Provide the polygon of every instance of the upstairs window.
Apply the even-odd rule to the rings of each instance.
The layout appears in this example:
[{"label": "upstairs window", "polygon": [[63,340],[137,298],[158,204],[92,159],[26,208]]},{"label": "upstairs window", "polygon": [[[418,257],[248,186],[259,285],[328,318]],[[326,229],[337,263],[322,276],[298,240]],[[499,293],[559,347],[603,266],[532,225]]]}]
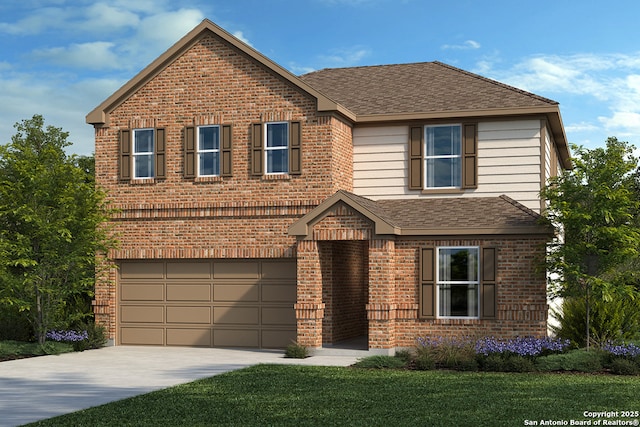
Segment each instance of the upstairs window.
[{"label": "upstairs window", "polygon": [[408,189],[413,190],[421,190],[425,192],[458,192],[462,190],[478,188],[478,176],[477,159],[478,155],[477,132],[477,124],[465,124],[416,126],[409,129],[408,162]]},{"label": "upstairs window", "polygon": [[289,171],[289,122],[277,122],[275,123],[265,123],[265,168],[266,174],[287,174]]},{"label": "upstairs window", "polygon": [[220,126],[200,126],[198,130],[198,176],[220,176]]},{"label": "upstairs window", "polygon": [[289,122],[263,122],[251,124],[250,139],[251,148],[250,161],[250,172],[252,176],[280,175],[285,176],[302,174],[302,138],[301,122],[297,121]]},{"label": "upstairs window", "polygon": [[119,151],[118,174],[120,180],[129,181],[132,179],[166,179],[166,156],[165,147],[166,133],[164,128],[142,128],[140,129],[123,129],[119,130]]},{"label": "upstairs window", "polygon": [[149,178],[154,178],[154,145],[155,147],[154,129],[133,129],[133,147],[134,179]]},{"label": "upstairs window", "polygon": [[424,189],[441,188],[459,188],[461,184],[461,125],[443,125],[441,126],[426,126],[425,128],[424,185]]}]

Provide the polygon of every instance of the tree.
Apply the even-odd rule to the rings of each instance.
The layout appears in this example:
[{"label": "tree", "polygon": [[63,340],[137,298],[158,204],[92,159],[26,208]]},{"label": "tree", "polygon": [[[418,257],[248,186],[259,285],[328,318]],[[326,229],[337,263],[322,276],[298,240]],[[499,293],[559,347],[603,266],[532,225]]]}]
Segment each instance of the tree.
[{"label": "tree", "polygon": [[628,264],[638,256],[640,245],[640,229],[638,221],[639,204],[636,189],[636,175],[639,161],[633,156],[633,147],[615,138],[608,138],[606,148],[586,149],[582,147],[571,147],[575,154],[573,170],[564,171],[561,175],[555,178],[542,190],[541,195],[548,203],[544,216],[554,224],[560,232],[551,244],[547,255],[547,269],[555,279],[552,283],[552,295],[571,298],[584,298],[586,303],[585,331],[587,347],[590,341],[589,302],[592,298],[609,302],[614,295],[634,297],[638,291],[629,281]]},{"label": "tree", "polygon": [[0,147],[0,284],[0,303],[17,306],[21,311],[27,312],[35,335],[40,344],[44,344],[47,331],[52,327],[90,315],[87,311],[71,313],[67,309],[81,299],[92,295],[95,278],[96,254],[106,251],[116,244],[105,225],[110,213],[104,192],[94,186],[90,160],[65,154],[64,148],[71,144],[67,141],[68,133],[52,126],[44,127],[44,119],[39,114],[15,124],[16,132],[11,143]]}]

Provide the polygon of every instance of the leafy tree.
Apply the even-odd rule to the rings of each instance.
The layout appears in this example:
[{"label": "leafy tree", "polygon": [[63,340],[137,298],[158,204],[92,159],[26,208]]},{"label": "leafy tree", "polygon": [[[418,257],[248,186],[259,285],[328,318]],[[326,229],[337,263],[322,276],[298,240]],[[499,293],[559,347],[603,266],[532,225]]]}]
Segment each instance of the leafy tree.
[{"label": "leafy tree", "polygon": [[95,187],[91,167],[91,160],[65,154],[64,148],[71,144],[67,141],[68,133],[52,126],[44,127],[44,119],[39,114],[15,124],[17,132],[12,138],[12,142],[0,148],[0,303],[17,306],[19,310],[27,313],[39,343],[43,345],[49,329],[90,315],[88,308],[77,310],[84,305],[77,303],[91,296],[95,279],[96,255],[114,246],[115,242],[104,224],[110,213],[103,191]]},{"label": "leafy tree", "polygon": [[614,296],[634,297],[638,291],[630,280],[628,265],[637,257],[640,247],[640,230],[638,222],[639,203],[636,191],[636,173],[639,161],[633,156],[633,147],[615,138],[608,138],[605,148],[588,149],[574,146],[573,170],[564,171],[561,175],[555,178],[542,190],[541,195],[549,204],[544,216],[558,227],[560,232],[549,248],[547,259],[547,267],[552,277],[557,278],[552,284],[552,295],[571,298],[584,298],[586,302],[585,334],[588,347],[590,339],[589,313],[590,299],[594,298],[605,302],[612,300]]}]

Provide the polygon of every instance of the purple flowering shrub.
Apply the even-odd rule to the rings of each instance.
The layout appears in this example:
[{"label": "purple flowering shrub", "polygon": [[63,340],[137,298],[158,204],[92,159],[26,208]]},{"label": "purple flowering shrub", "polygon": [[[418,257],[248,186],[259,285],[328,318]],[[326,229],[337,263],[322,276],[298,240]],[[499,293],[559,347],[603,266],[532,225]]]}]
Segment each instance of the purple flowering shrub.
[{"label": "purple flowering shrub", "polygon": [[57,330],[47,331],[46,338],[53,341],[71,343],[83,341],[88,339],[88,332],[86,331],[79,332],[71,330],[66,331],[62,330],[58,331]]},{"label": "purple flowering shrub", "polygon": [[604,351],[609,353],[613,356],[629,358],[633,359],[636,358],[640,358],[640,347],[634,344],[615,344],[611,342],[607,342],[602,348]]},{"label": "purple flowering shrub", "polygon": [[477,341],[475,347],[476,354],[487,356],[491,354],[514,355],[526,357],[533,357],[563,352],[568,349],[570,345],[570,341],[557,338],[548,338],[520,337],[505,340],[491,337],[485,337]]}]

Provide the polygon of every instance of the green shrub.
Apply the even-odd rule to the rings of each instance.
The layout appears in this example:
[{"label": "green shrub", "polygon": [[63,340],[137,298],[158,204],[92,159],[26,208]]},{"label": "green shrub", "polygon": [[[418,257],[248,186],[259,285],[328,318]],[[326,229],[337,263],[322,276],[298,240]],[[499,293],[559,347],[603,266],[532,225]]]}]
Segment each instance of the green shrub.
[{"label": "green shrub", "polygon": [[[596,299],[590,300],[590,328],[591,344],[599,347],[610,341],[615,341],[639,339],[640,327],[640,299],[634,299],[619,297],[615,297],[610,301],[606,302]],[[571,340],[578,347],[586,347],[585,329],[586,325],[586,307],[584,299],[568,298],[563,301],[561,313],[554,311],[553,314],[557,319],[560,325],[552,329],[558,337]]]},{"label": "green shrub", "polygon": [[591,372],[601,371],[603,368],[603,361],[606,356],[603,352],[597,350],[587,351],[582,349],[571,351],[567,353],[544,356],[536,359],[535,365],[538,370],[546,372],[560,371]]},{"label": "green shrub", "polygon": [[297,342],[293,342],[286,347],[285,354],[285,358],[293,358],[302,359],[306,358],[310,356],[308,347],[298,344]]},{"label": "green shrub", "polygon": [[451,339],[440,338],[436,339],[420,339],[416,351],[416,360],[421,359],[427,368],[432,362],[434,367],[447,369],[462,370],[473,370],[474,364],[477,366],[475,349],[475,342],[469,339],[465,339],[461,340],[453,338]]},{"label": "green shrub", "polygon": [[611,369],[612,373],[619,375],[638,375],[640,372],[640,368],[638,364],[631,360],[622,358],[615,358],[611,364]]},{"label": "green shrub", "polygon": [[107,342],[107,338],[106,331],[105,327],[101,325],[97,325],[93,322],[89,322],[81,326],[79,329],[87,331],[88,338],[85,340],[74,342],[73,345],[74,351],[82,351],[90,349],[95,349],[103,347]]},{"label": "green shrub", "polygon": [[397,350],[395,354],[395,357],[400,359],[404,361],[407,364],[411,362],[413,358],[413,356],[409,350],[404,349],[402,350]]},{"label": "green shrub", "polygon": [[427,352],[424,352],[417,354],[413,362],[413,364],[416,370],[422,370],[424,371],[429,370],[433,370],[435,367],[435,363],[433,359],[432,355]]},{"label": "green shrub", "polygon": [[10,340],[17,341],[34,341],[32,329],[26,312],[20,312],[16,306],[0,305],[0,341]]},{"label": "green shrub", "polygon": [[504,367],[507,372],[531,372],[536,371],[534,361],[528,358],[521,356],[517,356],[513,355],[506,358]]},{"label": "green shrub", "polygon": [[380,355],[375,355],[373,356],[369,356],[359,360],[352,366],[365,369],[400,369],[406,367],[406,362],[400,358],[394,356]]},{"label": "green shrub", "polygon": [[478,358],[479,362],[480,369],[484,371],[495,372],[506,372],[507,370],[505,357],[501,354],[497,353],[493,353],[486,356],[482,356]]}]

